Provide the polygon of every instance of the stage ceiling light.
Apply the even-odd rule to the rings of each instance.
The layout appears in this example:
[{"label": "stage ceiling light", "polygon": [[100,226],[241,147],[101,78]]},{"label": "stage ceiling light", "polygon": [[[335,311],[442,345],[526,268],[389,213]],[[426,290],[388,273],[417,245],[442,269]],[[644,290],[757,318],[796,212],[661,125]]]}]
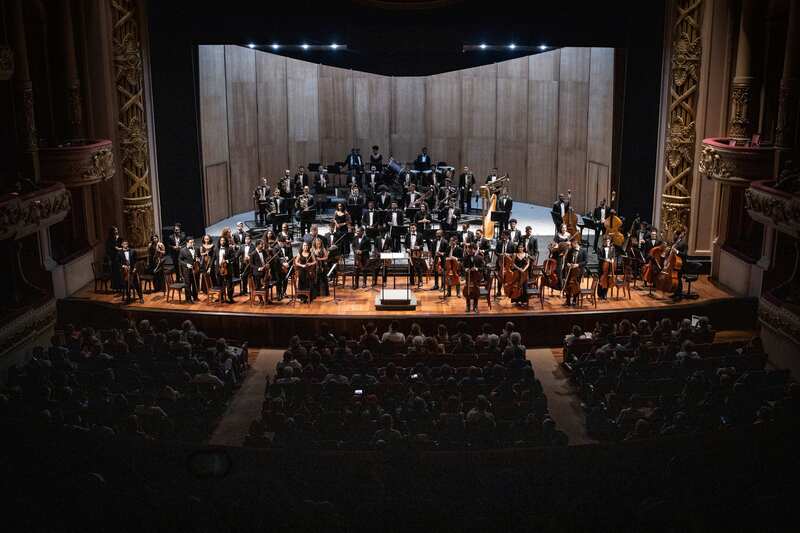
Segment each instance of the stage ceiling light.
[{"label": "stage ceiling light", "polygon": [[249,43],[247,46],[252,49],[256,47],[257,46],[253,43]]}]

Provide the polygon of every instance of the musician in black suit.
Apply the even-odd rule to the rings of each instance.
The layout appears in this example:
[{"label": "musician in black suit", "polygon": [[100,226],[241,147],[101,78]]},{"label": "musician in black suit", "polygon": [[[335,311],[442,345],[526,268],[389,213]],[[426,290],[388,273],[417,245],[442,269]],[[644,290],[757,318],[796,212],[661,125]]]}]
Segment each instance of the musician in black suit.
[{"label": "musician in black suit", "polygon": [[287,274],[289,265],[293,262],[293,255],[291,243],[283,234],[278,239],[278,243],[273,252],[279,256],[271,261],[272,277],[275,282],[277,293],[277,299],[281,301],[286,294],[288,282]]},{"label": "musician in black suit", "polygon": [[362,212],[361,219],[362,222],[365,227],[378,230],[381,226],[383,222],[383,212],[378,209],[375,204],[375,200],[368,200],[367,208]]},{"label": "musician in black suit", "polygon": [[[673,301],[679,301],[684,298],[683,289],[683,282],[684,268],[687,263],[688,257],[688,246],[685,229],[680,229],[676,234],[674,243],[672,247],[676,250],[677,255],[681,260],[682,265],[677,271],[677,286],[675,291],[672,296]],[[668,252],[664,258],[668,258],[669,254]]]},{"label": "musician in black suit", "polygon": [[266,225],[268,211],[270,198],[270,189],[266,178],[261,178],[261,182],[255,189],[253,195],[257,207],[256,214],[257,223],[260,225]]},{"label": "musician in black suit", "polygon": [[129,241],[123,240],[121,249],[118,253],[118,262],[123,273],[127,270],[128,281],[127,286],[123,286],[124,290],[124,301],[129,304],[132,300],[132,295],[138,295],[139,302],[143,304],[143,296],[139,280],[137,269],[137,259],[135,250],[129,247]]},{"label": "musician in black suit", "polygon": [[356,148],[352,148],[350,153],[346,157],[345,162],[348,169],[352,174],[359,175],[363,168],[363,160]]},{"label": "musician in black suit", "polygon": [[412,223],[409,227],[409,232],[406,234],[404,244],[406,251],[410,254],[412,264],[410,280],[411,285],[414,285],[416,279],[418,287],[422,285],[422,262],[421,251],[424,246],[424,238],[422,234],[418,233],[418,229],[416,224]]},{"label": "musician in black suit", "polygon": [[374,194],[381,186],[381,175],[376,166],[373,165],[368,172],[364,175],[363,180],[366,189],[370,191]]},{"label": "musician in black suit", "polygon": [[[551,213],[555,228],[554,235],[558,234],[565,217],[569,210],[570,204],[568,197],[562,193],[561,193],[558,200],[553,205]],[[571,196],[571,190],[569,192]]]},{"label": "musician in black suit", "polygon": [[602,198],[598,206],[593,211],[593,219],[595,224],[594,249],[597,250],[600,236],[605,234],[605,227],[603,223],[609,214],[609,210],[606,205],[606,199]]},{"label": "musician in black suit", "polygon": [[364,201],[359,189],[358,186],[352,186],[346,202],[346,208],[350,216],[352,223],[357,226],[362,224],[362,212],[364,205]]},{"label": "musician in black suit", "polygon": [[267,222],[272,225],[273,232],[277,234],[280,230],[280,227],[283,219],[282,215],[288,214],[288,208],[289,200],[281,195],[280,189],[276,187],[273,191],[273,195],[269,202]]},{"label": "musician in black suit", "polygon": [[394,252],[400,252],[400,238],[396,233],[392,233],[394,227],[399,227],[404,225],[404,214],[403,210],[399,208],[397,201],[393,200],[390,205],[390,207],[384,214],[384,219],[390,231],[388,238],[391,238],[391,250]]},{"label": "musician in black suit", "polygon": [[[226,237],[221,236],[219,240],[219,245],[213,256],[213,265],[220,285],[223,289],[220,299],[221,303],[225,303],[226,299],[230,303],[234,303],[233,274],[233,264],[235,260],[235,253],[232,246],[229,246]],[[227,272],[223,274],[223,265],[226,265]]]},{"label": "musician in black suit", "polygon": [[381,210],[387,210],[391,207],[392,199],[387,187],[383,186],[380,189],[380,193],[374,198],[376,203],[377,208]]},{"label": "musician in black suit", "polygon": [[457,229],[458,222],[460,215],[459,209],[455,207],[455,201],[453,200],[449,202],[450,203],[439,211],[439,220],[442,228],[446,231],[453,231]]},{"label": "musician in black suit", "polygon": [[483,230],[484,229],[480,228],[475,231],[475,243],[478,250],[484,254],[489,254],[492,250],[491,245],[492,247],[491,240],[484,236]]},{"label": "musician in black suit", "polygon": [[471,209],[471,201],[473,190],[475,183],[475,179],[474,175],[470,170],[468,166],[464,166],[463,172],[459,176],[458,183],[458,187],[460,195],[460,208],[463,213],[468,213],[469,209]]},{"label": "musician in black suit", "polygon": [[250,235],[246,235],[243,243],[241,244],[236,252],[237,261],[236,261],[239,273],[240,281],[240,294],[243,295],[248,294],[248,279],[252,274],[252,266],[250,263],[252,253],[254,252],[256,248],[252,243],[252,239]]},{"label": "musician in black suit", "polygon": [[485,184],[489,184],[492,183],[498,179],[498,172],[497,168],[492,168],[490,172],[487,176],[485,180]]},{"label": "musician in black suit", "polygon": [[310,190],[308,186],[304,186],[302,192],[296,199],[295,204],[297,211],[300,224],[300,230],[301,234],[305,234],[309,230],[311,225],[313,222],[316,211],[315,210],[315,203],[313,195],[310,194]]},{"label": "musician in black suit", "polygon": [[[616,250],[611,241],[610,237],[606,236],[603,239],[603,246],[597,250],[598,262],[598,270],[600,275],[602,275],[605,264],[614,265],[613,261],[616,259]],[[605,301],[608,291],[608,287],[602,287],[598,285],[597,292],[599,298]],[[612,269],[609,274],[613,277],[614,273]]]},{"label": "musician in black suit", "polygon": [[458,239],[462,246],[471,243],[475,241],[475,236],[473,232],[469,230],[469,223],[463,223],[461,231],[457,235]]},{"label": "musician in black suit", "polygon": [[444,231],[440,229],[436,231],[436,236],[429,244],[429,249],[432,259],[434,275],[434,285],[432,290],[439,290],[439,266],[441,265],[443,271],[444,259],[449,253],[449,247],[448,242],[444,237]]},{"label": "musician in black suit", "polygon": [[532,265],[538,264],[538,259],[539,253],[538,246],[538,242],[537,238],[533,234],[533,228],[530,226],[526,226],[525,233],[522,238],[521,241],[524,246],[527,253],[531,257]]},{"label": "musician in black suit", "polygon": [[369,157],[370,161],[370,166],[375,169],[379,172],[381,172],[383,167],[383,157],[379,150],[379,145],[372,145],[372,152]]},{"label": "musician in black suit", "polygon": [[[460,265],[463,258],[464,250],[462,246],[460,246],[456,237],[452,236],[449,241],[448,246],[448,252],[444,259],[454,257],[458,260],[459,266],[459,272],[460,270]],[[446,296],[448,297],[452,296],[452,286],[448,284],[446,276],[443,276],[443,284],[447,287]],[[456,293],[457,297],[460,297],[461,291],[460,281],[456,286]]]},{"label": "musician in black suit", "polygon": [[409,208],[418,208],[421,202],[419,201],[422,197],[422,194],[417,191],[415,184],[411,183],[409,186],[408,191],[404,197],[404,207]]},{"label": "musician in black suit", "polygon": [[499,221],[501,232],[507,229],[508,227],[510,217],[513,206],[513,201],[506,188],[504,188],[502,193],[497,201],[497,211],[501,213],[502,215]]},{"label": "musician in black suit", "polygon": [[305,188],[311,186],[311,179],[309,175],[305,170],[304,166],[299,166],[297,172],[294,176],[294,180],[295,194],[300,194]]},{"label": "musician in black suit", "polygon": [[263,241],[260,240],[256,242],[254,249],[250,251],[249,262],[250,271],[249,273],[252,277],[255,289],[257,290],[262,287],[262,282],[269,268],[270,268],[268,255],[264,250]]},{"label": "musician in black suit", "polygon": [[[181,248],[185,243],[185,235],[181,230],[181,223],[174,223],[173,232],[166,241],[167,248],[172,261],[173,266],[177,265]],[[175,268],[176,281],[180,282],[182,278],[181,273],[179,268]]]},{"label": "musician in black suit", "polygon": [[428,154],[426,147],[423,147],[421,153],[417,157],[414,162],[416,170],[427,170],[431,168],[431,158]]},{"label": "musician in black suit", "polygon": [[[579,241],[575,240],[572,243],[570,250],[566,251],[566,256],[564,262],[564,270],[562,276],[564,283],[567,283],[570,266],[574,265],[574,267],[580,269],[578,270],[577,279],[579,284],[585,270],[587,262],[587,257],[586,250],[582,248]],[[577,305],[578,297],[576,293],[570,301],[569,297],[566,302],[566,306]]]},{"label": "musician in black suit", "polygon": [[655,247],[661,245],[662,241],[658,237],[658,233],[656,229],[651,229],[650,233],[648,238],[640,243],[640,246],[645,257],[649,258],[650,251]]},{"label": "musician in black suit", "polygon": [[282,197],[287,198],[291,198],[294,193],[294,186],[293,181],[290,170],[286,169],[284,172],[284,176],[281,177],[279,181],[278,188]]},{"label": "musician in black suit", "polygon": [[199,265],[200,252],[196,249],[194,239],[189,238],[181,249],[179,255],[179,268],[182,273],[183,279],[186,286],[185,295],[187,302],[197,301],[198,297],[198,289],[197,284],[198,280],[194,273],[195,264]]},{"label": "musician in black suit", "polygon": [[378,273],[381,272],[383,285],[385,286],[387,279],[387,274],[380,259],[380,253],[391,252],[392,244],[390,239],[378,236],[371,240],[370,256],[370,260],[367,268],[372,270],[373,276],[372,287],[376,286]]},{"label": "musician in black suit", "polygon": [[512,244],[517,245],[521,241],[522,237],[522,233],[517,227],[517,220],[513,218],[509,220],[509,239]]},{"label": "musician in black suit", "polygon": [[358,288],[358,281],[359,275],[363,276],[363,281],[362,285],[365,289],[367,285],[367,276],[368,272],[367,267],[372,244],[370,239],[364,235],[364,231],[363,227],[359,227],[356,231],[352,243],[352,249],[354,257],[354,266],[352,282],[352,289]]},{"label": "musician in black suit", "polygon": [[[509,232],[507,230],[501,232],[500,237],[496,245],[494,250],[497,262],[497,272],[500,273],[500,267],[503,256],[512,254],[516,251],[516,246],[510,242]],[[502,281],[498,274],[497,281],[497,288],[495,294],[499,297],[502,291]]]}]

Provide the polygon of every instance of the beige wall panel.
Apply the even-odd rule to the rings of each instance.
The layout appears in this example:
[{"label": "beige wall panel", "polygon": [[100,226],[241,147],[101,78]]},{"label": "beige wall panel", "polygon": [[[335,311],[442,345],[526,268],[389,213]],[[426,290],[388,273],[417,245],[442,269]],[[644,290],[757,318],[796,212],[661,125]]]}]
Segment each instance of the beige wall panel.
[{"label": "beige wall panel", "polygon": [[461,129],[462,144],[461,153],[461,166],[456,168],[455,176],[460,175],[462,165],[469,165],[474,173],[478,182],[482,185],[482,179],[494,165],[495,158],[497,101],[496,83],[497,71],[497,64],[462,70],[462,106]]},{"label": "beige wall panel", "polygon": [[354,136],[354,120],[355,116],[354,107],[353,79],[351,70],[320,65],[319,78],[319,125],[322,163],[327,164],[332,164],[337,161],[344,161],[353,146]]},{"label": "beige wall panel", "polygon": [[252,192],[259,175],[259,167],[257,113],[255,51],[244,47],[225,45],[228,128],[228,141],[230,157],[230,202],[233,214],[252,209]]},{"label": "beige wall panel", "polygon": [[558,177],[557,186],[559,191],[572,190],[573,205],[581,212],[586,211],[586,190],[588,117],[590,48],[567,48],[561,50],[559,96],[558,165]]},{"label": "beige wall panel", "polygon": [[[228,215],[228,174],[227,170],[229,158],[228,153],[228,136],[225,65],[225,53],[223,45],[199,45],[199,65],[198,70],[200,99],[200,126],[202,159],[205,170],[204,177],[204,193],[207,206],[205,213],[207,224],[211,224]],[[225,195],[224,204],[214,197],[219,184],[215,182],[215,187],[209,187],[208,167],[224,164]]]},{"label": "beige wall panel", "polygon": [[462,94],[461,71],[429,76],[426,80],[426,95],[425,118],[428,152],[435,164],[440,161],[444,161],[451,165],[458,167],[461,160],[462,128],[461,123],[462,113],[461,98]]},{"label": "beige wall panel", "polygon": [[527,182],[526,201],[545,206],[550,205],[557,196],[558,101],[559,85],[560,49],[529,57],[529,70],[527,156]]},{"label": "beige wall panel", "polygon": [[391,144],[391,153],[383,151],[385,158],[391,155],[401,163],[407,163],[413,161],[426,141],[425,118],[425,77],[396,77],[391,79],[391,114],[390,118],[391,128],[390,140]]},{"label": "beige wall panel", "polygon": [[391,148],[389,144],[389,138],[391,103],[391,77],[353,71],[355,126],[355,146],[360,149],[364,162],[368,164],[372,144],[377,144],[387,163]]},{"label": "beige wall panel", "polygon": [[585,204],[588,210],[597,205],[599,199],[604,198],[610,199],[610,179],[609,172],[611,164],[612,154],[613,119],[613,60],[614,50],[610,48],[592,48],[590,68],[588,121],[587,130],[587,153],[588,165]]},{"label": "beige wall panel", "polygon": [[310,162],[320,162],[319,111],[318,76],[319,65],[313,63],[287,58],[288,148],[289,164],[293,173],[299,165],[307,166]]},{"label": "beige wall panel", "polygon": [[497,120],[496,165],[500,174],[509,174],[512,182],[511,195],[518,201],[523,201],[527,196],[527,152],[528,120],[528,70],[529,58],[525,57],[496,64],[498,69],[497,90]]},{"label": "beige wall panel", "polygon": [[258,131],[260,176],[267,177],[270,184],[275,184],[288,165],[288,155],[287,134],[288,130],[287,115],[286,71],[286,57],[260,52],[256,52],[256,68],[258,111]]},{"label": "beige wall panel", "polygon": [[228,162],[220,162],[215,164],[206,165],[204,174],[205,178],[205,209],[207,221],[207,225],[212,225],[230,216],[230,200],[228,170]]}]

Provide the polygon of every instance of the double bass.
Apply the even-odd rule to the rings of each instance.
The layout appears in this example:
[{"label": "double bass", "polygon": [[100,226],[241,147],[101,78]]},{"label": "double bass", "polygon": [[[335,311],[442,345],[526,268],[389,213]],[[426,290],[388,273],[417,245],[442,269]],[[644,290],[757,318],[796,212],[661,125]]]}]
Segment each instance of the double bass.
[{"label": "double bass", "polygon": [[678,253],[677,247],[683,239],[683,236],[680,236],[671,247],[667,256],[664,260],[663,267],[656,277],[655,282],[656,289],[665,292],[674,292],[677,288],[678,280],[678,276],[681,269],[683,260]]},{"label": "double bass", "polygon": [[[564,277],[562,293],[562,296],[566,296],[567,299],[570,300],[580,293],[580,289],[581,267],[573,262],[571,262]],[[574,249],[566,253],[568,254],[575,254]],[[572,259],[576,262],[578,258],[576,254]]]},{"label": "double bass", "polygon": [[460,285],[460,273],[459,275],[460,266],[458,258],[453,256],[445,258],[444,272],[445,270],[445,284],[447,287],[451,287],[455,285]]},{"label": "double bass", "polygon": [[464,297],[468,300],[471,298],[479,298],[480,294],[480,288],[484,275],[482,270],[475,265],[475,257],[479,257],[477,251],[472,257],[472,266],[465,268],[465,273],[466,281],[462,292]]},{"label": "double bass", "polygon": [[524,289],[524,273],[518,268],[515,267],[513,255],[506,255],[501,258],[503,262],[503,289],[506,295],[513,300],[518,298],[521,296]]},{"label": "double bass", "polygon": [[642,269],[642,279],[651,286],[655,286],[655,282],[663,268],[664,262],[664,253],[666,249],[666,245],[662,243],[657,246],[654,246],[649,252],[649,259],[646,265]]}]

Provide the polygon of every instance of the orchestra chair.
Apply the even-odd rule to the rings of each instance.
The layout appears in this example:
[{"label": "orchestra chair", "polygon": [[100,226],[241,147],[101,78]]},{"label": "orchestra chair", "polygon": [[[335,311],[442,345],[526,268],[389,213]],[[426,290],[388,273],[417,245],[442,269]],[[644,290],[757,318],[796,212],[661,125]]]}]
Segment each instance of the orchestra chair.
[{"label": "orchestra chair", "polygon": [[484,278],[484,281],[479,284],[479,296],[478,300],[485,298],[487,303],[488,309],[491,310],[492,308],[492,298],[491,294],[492,280],[491,278]]},{"label": "orchestra chair", "polygon": [[699,273],[702,268],[702,264],[694,261],[687,261],[684,270],[683,275],[684,279],[687,283],[687,289],[683,296],[684,299],[695,299],[699,298],[699,294],[691,292],[692,283],[697,281],[699,278]]},{"label": "orchestra chair", "polygon": [[153,293],[154,281],[154,274],[147,272],[145,268],[139,268],[144,266],[144,262],[141,262],[141,264],[137,264],[137,270],[143,273],[138,276],[139,278],[140,286],[143,292],[149,293]]},{"label": "orchestra chair", "polygon": [[599,279],[596,275],[592,274],[591,277],[591,281],[588,288],[581,287],[578,296],[578,306],[581,307],[583,306],[583,300],[585,296],[593,305],[596,309],[597,305],[597,290]]},{"label": "orchestra chair", "polygon": [[613,294],[616,294],[615,298],[619,298],[620,291],[622,291],[623,295],[627,295],[627,299],[631,299],[631,285],[632,273],[630,263],[627,258],[623,258],[622,264],[623,266],[623,274],[614,273],[613,284],[609,291]]},{"label": "orchestra chair", "polygon": [[177,290],[178,296],[178,301],[182,301],[187,287],[184,282],[175,282],[174,273],[171,271],[165,275],[165,283],[166,301],[169,302],[174,300],[174,294]]},{"label": "orchestra chair", "polygon": [[98,293],[98,287],[102,288],[103,291],[108,291],[109,287],[111,283],[111,274],[105,271],[102,267],[102,263],[98,262],[92,262],[92,269],[95,287],[93,292]]},{"label": "orchestra chair", "polygon": [[261,289],[256,289],[253,277],[251,275],[248,279],[248,285],[249,301],[251,306],[255,304],[257,298],[263,304],[271,303],[271,295],[273,286],[271,282],[265,283]]},{"label": "orchestra chair", "polygon": [[534,277],[526,282],[525,287],[529,298],[533,297],[537,299],[540,303],[541,308],[544,309],[544,293],[540,277]]},{"label": "orchestra chair", "polygon": [[206,273],[207,274],[203,274],[207,288],[207,294],[206,303],[216,303],[221,305],[224,297],[225,288],[221,285],[217,286],[213,286],[210,277],[210,275]]}]

